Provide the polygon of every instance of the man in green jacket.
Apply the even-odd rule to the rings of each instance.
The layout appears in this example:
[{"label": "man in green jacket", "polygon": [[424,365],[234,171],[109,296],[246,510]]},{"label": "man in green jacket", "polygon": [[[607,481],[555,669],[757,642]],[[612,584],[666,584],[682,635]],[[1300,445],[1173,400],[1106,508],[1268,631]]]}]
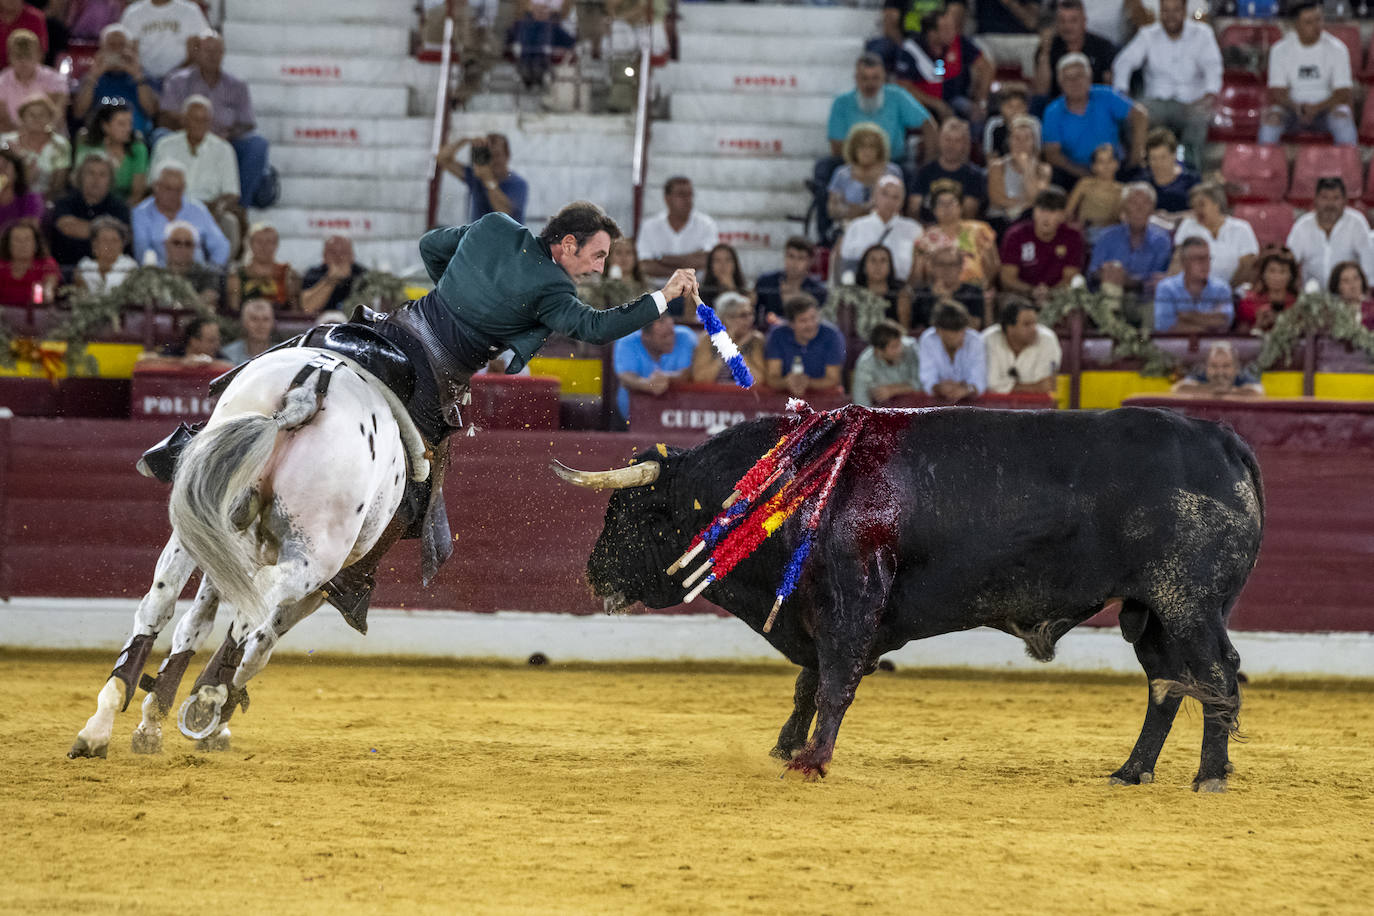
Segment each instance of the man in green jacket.
[{"label": "man in green jacket", "polygon": [[632,333],[663,314],[669,300],[698,292],[694,270],[677,270],[663,288],[615,308],[598,310],[577,299],[574,283],[582,276],[602,272],[611,242],[622,234],[615,222],[593,203],[577,202],[563,208],[537,237],[503,213],[489,213],[470,225],[435,229],[422,236],[419,247],[426,270],[436,285],[435,291],[387,316],[377,329],[407,352],[418,368],[417,393],[410,406],[422,433],[434,443],[460,422],[455,412],[471,374],[505,349],[514,351],[506,372],[519,372],[553,332],[591,343],[606,343]]}]

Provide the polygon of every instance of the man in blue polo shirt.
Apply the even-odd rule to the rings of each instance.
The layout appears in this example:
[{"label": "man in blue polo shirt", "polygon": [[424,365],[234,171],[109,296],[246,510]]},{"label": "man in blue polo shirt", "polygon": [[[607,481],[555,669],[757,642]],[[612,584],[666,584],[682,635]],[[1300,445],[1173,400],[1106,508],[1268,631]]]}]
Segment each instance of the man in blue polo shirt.
[{"label": "man in blue polo shirt", "polygon": [[[1149,118],[1146,109],[1110,88],[1092,85],[1089,59],[1084,54],[1076,52],[1063,56],[1056,66],[1063,95],[1046,107],[1042,129],[1043,158],[1056,169],[1056,181],[1069,187],[1077,178],[1089,176],[1093,150],[1105,143],[1111,143],[1128,170],[1142,164]],[[1123,123],[1129,127],[1129,145],[1123,156],[1121,132]]]},{"label": "man in blue polo shirt", "polygon": [[1172,241],[1168,232],[1150,222],[1157,198],[1154,188],[1146,182],[1135,182],[1124,188],[1121,222],[1104,230],[1094,245],[1088,273],[1090,279],[1100,284],[1102,292],[1119,301],[1128,295],[1134,300],[1148,299],[1155,285],[1167,272],[1172,254]]},{"label": "man in blue polo shirt", "polygon": [[[469,190],[469,224],[492,212],[502,212],[523,225],[528,194],[528,185],[525,179],[509,168],[511,154],[508,138],[501,133],[492,133],[484,137],[461,138],[442,147],[436,158],[441,166],[464,181]],[[472,145],[471,165],[458,162],[457,154],[464,146]]]},{"label": "man in blue polo shirt", "polygon": [[800,397],[810,390],[837,388],[840,384],[845,360],[845,345],[843,337],[837,328],[821,320],[818,304],[814,298],[805,294],[797,294],[787,299],[783,306],[788,323],[774,328],[765,341],[765,382],[771,389],[788,391],[793,397]]},{"label": "man in blue polo shirt", "polygon": [[671,314],[664,313],[641,329],[619,340],[614,346],[613,363],[620,384],[617,405],[622,417],[629,421],[629,392],[633,391],[657,397],[665,393],[672,382],[683,379],[690,369],[697,342],[696,334],[688,328],[676,325]]},{"label": "man in blue polo shirt", "polygon": [[1231,289],[1226,283],[1210,278],[1211,258],[1208,243],[1199,237],[1189,237],[1179,245],[1182,272],[1160,282],[1155,293],[1154,318],[1154,333],[1223,333],[1229,329],[1234,319],[1234,309]]}]

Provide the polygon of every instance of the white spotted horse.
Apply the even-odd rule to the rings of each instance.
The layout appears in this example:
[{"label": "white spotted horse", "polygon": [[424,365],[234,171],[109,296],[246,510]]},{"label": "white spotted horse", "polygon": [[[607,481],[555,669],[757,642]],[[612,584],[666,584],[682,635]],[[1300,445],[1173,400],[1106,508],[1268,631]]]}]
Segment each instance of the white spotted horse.
[{"label": "white spotted horse", "polygon": [[[322,327],[264,354],[217,381],[211,392],[223,391],[212,415],[198,433],[184,428],[144,456],[139,471],[173,481],[169,512],[173,531],[157,563],[153,583],[137,609],[132,633],[99,695],[97,710],[78,734],[68,757],[106,756],[116,714],[127,707],[138,685],[148,691],[131,746],[137,754],[161,750],[161,723],[169,713],[190,660],[210,631],[221,598],[236,612],[226,640],[209,661],[179,712],[180,731],[209,751],[229,747],[228,721],[235,707],[247,709],[247,682],[263,668],[281,636],[329,599],[363,633],[374,568],[398,537],[424,535],[425,579],[430,578],[451,550],[439,487],[444,449],[430,445],[407,413],[407,402],[415,394],[417,369],[405,353],[363,325]],[[205,573],[191,606],[175,630],[170,651],[154,679],[142,673],[157,636],[174,615],[175,600],[197,567]]]}]

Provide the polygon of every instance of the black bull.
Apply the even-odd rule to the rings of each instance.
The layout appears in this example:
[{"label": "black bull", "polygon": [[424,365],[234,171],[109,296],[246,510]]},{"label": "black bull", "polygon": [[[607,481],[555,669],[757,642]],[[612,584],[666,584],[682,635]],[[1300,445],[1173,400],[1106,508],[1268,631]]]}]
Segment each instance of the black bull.
[{"label": "black bull", "polygon": [[[1227,636],[1226,619],[1256,561],[1263,530],[1263,494],[1258,466],[1249,447],[1227,428],[1164,411],[1130,408],[1101,412],[1026,412],[956,408],[919,411],[873,411],[833,495],[804,579],[765,638],[800,668],[792,710],[773,752],[808,777],[826,774],[839,727],[862,676],[874,670],[881,655],[913,640],[986,625],[1021,638],[1034,658],[1050,660],[1057,639],[1107,606],[1119,608],[1122,634],[1134,647],[1150,687],[1143,727],[1129,758],[1112,776],[1127,785],[1148,782],[1183,696],[1194,696],[1205,708],[1201,761],[1193,787],[1220,790],[1229,771],[1228,739],[1238,726],[1238,655]],[[647,451],[628,469],[563,475],[585,486],[616,487],[588,565],[588,582],[612,604],[676,605],[683,599],[682,577],[664,573],[716,513],[735,482],[798,420],[776,416],[741,424],[690,450]],[[704,595],[761,633],[784,567],[800,537],[796,516],[752,555]]]}]

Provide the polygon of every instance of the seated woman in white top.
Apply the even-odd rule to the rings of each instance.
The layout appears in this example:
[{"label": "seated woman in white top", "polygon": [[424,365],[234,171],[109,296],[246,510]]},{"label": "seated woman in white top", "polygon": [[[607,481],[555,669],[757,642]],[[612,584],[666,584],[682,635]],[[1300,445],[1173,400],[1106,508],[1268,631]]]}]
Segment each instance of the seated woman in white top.
[{"label": "seated woman in white top", "polygon": [[76,266],[73,279],[77,287],[98,294],[110,291],[121,285],[138,266],[132,257],[123,252],[129,241],[129,231],[125,224],[112,216],[103,215],[92,220],[90,228],[92,256],[82,258]]},{"label": "seated woman in white top", "polygon": [[1254,265],[1260,249],[1253,229],[1247,221],[1227,215],[1228,203],[1223,185],[1207,180],[1190,189],[1188,200],[1193,212],[1181,221],[1175,233],[1175,253],[1168,272],[1172,275],[1180,270],[1179,247],[1186,238],[1199,237],[1208,243],[1212,258],[1211,277],[1234,288],[1254,280]]}]

